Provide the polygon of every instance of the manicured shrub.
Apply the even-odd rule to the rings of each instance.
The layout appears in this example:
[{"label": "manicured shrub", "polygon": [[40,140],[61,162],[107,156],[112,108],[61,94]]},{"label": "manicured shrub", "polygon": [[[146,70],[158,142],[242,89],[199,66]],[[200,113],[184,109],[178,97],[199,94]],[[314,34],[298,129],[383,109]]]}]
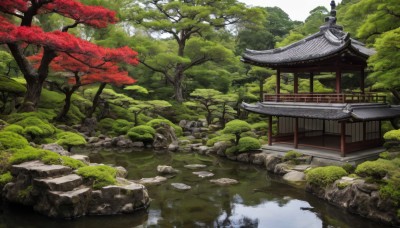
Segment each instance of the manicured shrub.
[{"label": "manicured shrub", "polygon": [[12,125],[9,125],[4,128],[3,127],[3,131],[8,131],[13,132],[19,134],[23,134],[23,129],[24,131],[23,127],[20,126],[15,124],[10,124]]},{"label": "manicured shrub", "polygon": [[87,143],[84,137],[76,133],[70,132],[62,132],[57,134],[57,139],[56,143],[62,146],[66,146],[68,150],[69,152],[73,146],[77,146],[86,144]]},{"label": "manicured shrub", "polygon": [[240,135],[241,139],[243,137],[248,137],[257,138],[257,136],[254,132],[250,131],[246,131],[248,132],[241,133]]},{"label": "manicured shrub", "polygon": [[229,142],[234,142],[235,138],[236,137],[232,134],[222,134],[222,135],[214,137],[210,139],[206,142],[206,145],[210,147],[211,146],[212,146],[217,142],[222,142],[220,141]]},{"label": "manicured shrub", "polygon": [[384,134],[384,139],[387,140],[391,140],[400,141],[400,129],[398,130],[393,130],[389,131]]},{"label": "manicured shrub", "polygon": [[123,119],[118,119],[113,122],[112,127],[113,131],[118,135],[125,135],[128,131],[133,125],[133,123]]},{"label": "manicured shrub", "polygon": [[10,172],[6,172],[6,173],[0,175],[0,186],[2,187],[13,179],[13,178]]},{"label": "manicured shrub", "polygon": [[24,134],[25,134],[29,135],[33,140],[37,137],[43,138],[47,136],[49,136],[55,133],[55,127],[47,122],[42,120],[37,117],[33,116],[30,116],[25,119],[17,122],[15,124],[20,126],[24,128]]},{"label": "manicured shrub", "polygon": [[156,132],[155,129],[150,126],[144,125],[139,125],[141,126],[137,126],[130,129],[127,134],[129,138],[133,141],[140,141],[145,143],[149,143],[153,142],[154,136]]},{"label": "manicured shrub", "polygon": [[174,124],[170,121],[166,119],[154,119],[150,121],[145,124],[152,127],[155,129],[159,128],[162,124],[163,123],[168,125],[174,128],[175,132],[175,133],[178,137],[181,136],[182,136],[183,132],[182,128]]},{"label": "manicured shrub", "polygon": [[388,172],[396,168],[395,167],[395,166],[391,161],[383,159],[377,159],[379,160],[371,161],[367,161],[363,163],[358,165],[355,171],[356,174],[362,177],[370,177],[378,180],[386,176]]},{"label": "manicured shrub", "polygon": [[233,120],[229,122],[228,122],[223,130],[223,133],[228,134],[233,134],[237,137],[236,138],[235,144],[237,145],[240,139],[240,135],[243,133],[251,130],[251,128],[250,124],[244,121],[240,120]]},{"label": "manicured shrub", "polygon": [[328,166],[324,167],[320,167],[314,168],[306,172],[306,179],[309,183],[324,187],[330,184],[334,183],[334,182],[342,177],[347,175],[347,173],[342,167],[334,166]]},{"label": "manicured shrub", "polygon": [[117,183],[115,177],[116,179],[116,173],[117,173],[116,169],[113,168],[108,166],[103,165],[99,165],[97,166],[87,166],[80,168],[77,170],[77,174],[91,181],[93,181],[93,188],[98,189],[105,186],[109,185],[113,185]]},{"label": "manicured shrub", "polygon": [[238,150],[238,152],[244,152],[252,150],[255,150],[261,148],[261,144],[258,139],[257,139],[250,137],[244,137],[240,139],[238,145],[237,144]]},{"label": "manicured shrub", "polygon": [[115,120],[110,118],[105,118],[101,120],[100,120],[97,125],[97,130],[101,131],[102,133],[106,133],[111,132],[113,128],[113,124]]},{"label": "manicured shrub", "polygon": [[3,146],[3,149],[18,148],[23,148],[29,145],[28,141],[22,136],[16,133],[8,131],[0,131],[0,143],[2,148]]}]

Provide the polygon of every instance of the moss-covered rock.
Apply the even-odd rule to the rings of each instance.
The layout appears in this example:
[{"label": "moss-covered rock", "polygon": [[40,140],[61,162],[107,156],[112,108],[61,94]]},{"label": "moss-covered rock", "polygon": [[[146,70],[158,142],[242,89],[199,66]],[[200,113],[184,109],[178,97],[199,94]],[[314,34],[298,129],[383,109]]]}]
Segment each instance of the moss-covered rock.
[{"label": "moss-covered rock", "polygon": [[10,124],[12,125],[9,125],[4,128],[3,127],[3,131],[8,131],[13,132],[19,134],[23,134],[24,128],[20,126],[15,124]]},{"label": "moss-covered rock", "polygon": [[113,124],[115,120],[111,118],[103,118],[105,119],[101,119],[98,123],[96,127],[99,131],[105,134],[112,131],[113,129]]},{"label": "moss-covered rock", "polygon": [[146,125],[150,126],[155,129],[159,128],[160,127],[162,123],[167,124],[172,127],[174,128],[176,136],[180,137],[181,135],[182,137],[183,132],[182,128],[174,124],[170,121],[166,119],[154,119],[146,123]]},{"label": "moss-covered rock", "polygon": [[12,79],[2,76],[0,76],[0,91],[19,95],[23,95],[26,91],[26,86],[23,85]]},{"label": "moss-covered rock", "polygon": [[334,183],[334,182],[342,177],[347,175],[347,173],[342,167],[334,166],[328,166],[324,167],[320,167],[314,168],[306,172],[306,179],[308,183],[317,185],[318,186],[324,187],[330,184]]},{"label": "moss-covered rock", "polygon": [[0,187],[2,187],[13,179],[13,178],[10,172],[7,172],[0,175]]},{"label": "moss-covered rock", "polygon": [[129,138],[133,141],[140,141],[145,143],[149,143],[153,142],[154,136],[156,132],[155,129],[150,126],[144,125],[139,125],[141,126],[137,126],[130,129],[127,134]]},{"label": "moss-covered rock", "polygon": [[40,138],[44,138],[51,135],[55,133],[55,127],[51,124],[46,121],[39,118],[35,116],[30,116],[26,118],[15,123],[15,124],[20,126],[24,128],[23,133],[28,136],[29,136],[33,139]]},{"label": "moss-covered rock", "polygon": [[239,153],[248,151],[253,150],[259,149],[261,148],[261,144],[258,139],[257,139],[250,137],[243,137],[242,139],[241,137],[237,146],[238,147],[238,151]]},{"label": "moss-covered rock", "polygon": [[118,119],[114,121],[113,120],[112,129],[117,135],[125,135],[128,131],[133,125],[133,123],[128,121],[124,119]]},{"label": "moss-covered rock", "polygon": [[86,144],[87,143],[84,137],[79,134],[71,132],[62,132],[57,134],[57,139],[56,143],[62,146],[66,146],[68,150],[69,152],[73,146],[77,146]]},{"label": "moss-covered rock", "polygon": [[97,165],[99,166],[88,166],[80,168],[77,170],[77,174],[92,182],[93,184],[93,188],[98,189],[105,186],[109,185],[113,185],[117,183],[116,180],[116,176],[117,172],[116,169],[109,166],[101,165]]},{"label": "moss-covered rock", "polygon": [[235,141],[235,135],[231,134],[221,134],[223,135],[216,136],[212,138],[207,141],[206,145],[210,147],[214,145],[215,143],[220,142],[228,142],[230,143]]},{"label": "moss-covered rock", "polygon": [[1,131],[0,134],[0,147],[2,147],[4,149],[19,148],[23,148],[29,146],[29,144],[27,140],[22,136],[16,133],[8,131]]},{"label": "moss-covered rock", "polygon": [[356,174],[362,177],[370,177],[374,179],[378,180],[386,176],[390,171],[395,169],[397,167],[391,161],[383,159],[377,159],[379,160],[371,161],[367,161],[363,163],[358,165],[355,171]]}]

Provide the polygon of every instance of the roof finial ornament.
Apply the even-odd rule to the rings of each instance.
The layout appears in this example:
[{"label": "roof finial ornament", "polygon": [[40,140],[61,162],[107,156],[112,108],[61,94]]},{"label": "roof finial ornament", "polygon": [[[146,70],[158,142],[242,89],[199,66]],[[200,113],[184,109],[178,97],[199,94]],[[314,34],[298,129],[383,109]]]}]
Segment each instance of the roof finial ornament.
[{"label": "roof finial ornament", "polygon": [[344,29],[340,26],[336,25],[336,20],[337,22],[336,15],[336,4],[334,0],[332,0],[330,4],[331,7],[330,16],[327,16],[325,19],[325,25],[321,26],[320,29],[323,30],[330,28],[335,28],[341,30],[343,30]]}]

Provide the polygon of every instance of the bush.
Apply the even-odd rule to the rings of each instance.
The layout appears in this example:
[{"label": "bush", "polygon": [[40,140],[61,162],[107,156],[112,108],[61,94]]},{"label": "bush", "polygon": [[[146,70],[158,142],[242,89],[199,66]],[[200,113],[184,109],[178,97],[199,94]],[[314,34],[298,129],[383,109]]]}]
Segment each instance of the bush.
[{"label": "bush", "polygon": [[283,160],[286,161],[293,160],[298,158],[302,156],[302,154],[296,151],[290,150],[292,151],[289,151],[284,155]]},{"label": "bush", "polygon": [[236,145],[237,145],[240,139],[240,135],[243,133],[251,130],[251,128],[250,124],[244,121],[240,120],[232,120],[226,124],[224,130],[223,128],[223,133],[228,134],[234,134],[236,137]]},{"label": "bush", "polygon": [[62,146],[66,146],[68,149],[69,152],[73,146],[76,146],[83,145],[87,143],[84,137],[76,133],[70,132],[62,132],[57,134],[57,139],[56,143]]},{"label": "bush", "polygon": [[43,138],[47,136],[49,136],[55,133],[55,127],[47,122],[43,121],[37,117],[33,116],[30,116],[25,119],[17,122],[15,124],[20,126],[24,128],[24,134],[30,135],[33,140],[37,137]]},{"label": "bush", "polygon": [[257,139],[249,137],[244,137],[240,139],[237,148],[238,146],[238,152],[244,152],[252,150],[255,150],[261,148],[261,143]]},{"label": "bush", "polygon": [[97,166],[87,166],[80,168],[77,170],[77,174],[82,176],[87,179],[91,181],[93,181],[93,188],[98,189],[105,186],[109,185],[113,185],[117,183],[115,178],[117,173],[116,169],[113,168],[108,166],[103,165],[99,165]]},{"label": "bush", "polygon": [[354,173],[355,169],[356,168],[352,165],[348,163],[347,163],[343,165],[342,164],[342,168],[349,174]]},{"label": "bush", "polygon": [[375,161],[367,161],[363,163],[358,165],[355,171],[356,174],[362,177],[371,177],[377,180],[382,178],[386,176],[388,172],[396,168],[395,167],[395,166],[391,161],[383,159],[379,159]]},{"label": "bush", "polygon": [[384,134],[384,139],[387,140],[391,140],[400,141],[400,129],[398,130],[393,130],[389,131]]},{"label": "bush", "polygon": [[127,134],[129,138],[133,141],[140,141],[145,143],[149,143],[153,142],[154,136],[156,132],[155,129],[150,126],[144,125],[139,125],[141,126],[137,126],[130,129]]},{"label": "bush", "polygon": [[122,119],[118,119],[113,122],[112,127],[113,131],[118,135],[125,135],[128,131],[133,125],[134,124],[126,120]]},{"label": "bush", "polygon": [[397,171],[390,175],[390,176],[386,181],[387,184],[380,189],[380,195],[385,198],[389,198],[393,200],[398,204],[400,203],[400,172],[398,169]]},{"label": "bush", "polygon": [[12,180],[13,178],[10,172],[6,172],[6,173],[0,175],[0,184],[1,188],[3,186]]},{"label": "bush", "polygon": [[10,124],[12,125],[9,125],[4,128],[3,127],[3,131],[8,131],[13,132],[19,134],[23,134],[23,129],[24,131],[23,127],[20,126],[15,124]]},{"label": "bush", "polygon": [[27,140],[23,137],[20,135],[13,132],[7,131],[1,131],[0,134],[0,144],[3,149],[17,148],[23,148],[28,146],[29,144]]},{"label": "bush", "polygon": [[175,133],[178,137],[181,136],[182,136],[183,132],[182,128],[174,124],[170,121],[166,119],[154,119],[146,123],[146,125],[150,126],[155,129],[159,128],[160,127],[162,123],[167,124],[175,129]]},{"label": "bush", "polygon": [[324,187],[330,184],[334,183],[334,182],[342,177],[347,175],[347,173],[342,167],[334,166],[328,166],[324,167],[320,167],[314,168],[306,172],[306,179],[309,183]]},{"label": "bush", "polygon": [[97,125],[97,130],[98,130],[105,134],[112,131],[113,127],[113,122],[116,120],[109,118],[105,118],[101,120],[100,120]]}]

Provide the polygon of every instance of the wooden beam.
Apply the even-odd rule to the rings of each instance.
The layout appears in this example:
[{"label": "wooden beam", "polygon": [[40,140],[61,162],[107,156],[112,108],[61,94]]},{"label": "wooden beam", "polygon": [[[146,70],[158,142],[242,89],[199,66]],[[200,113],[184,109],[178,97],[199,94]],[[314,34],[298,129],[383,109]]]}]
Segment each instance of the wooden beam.
[{"label": "wooden beam", "polygon": [[272,144],[272,116],[268,116],[268,145],[271,146]]},{"label": "wooden beam", "polygon": [[310,83],[309,81],[310,86],[309,84],[310,90],[311,95],[314,91],[314,74],[312,71],[310,74],[310,79],[309,77]]},{"label": "wooden beam", "polygon": [[336,71],[336,92],[337,94],[341,93],[341,69],[338,68]]},{"label": "wooden beam", "polygon": [[296,116],[294,126],[294,148],[296,148],[297,150],[299,142],[298,133],[298,119]]},{"label": "wooden beam", "polygon": [[298,74],[296,73],[294,73],[294,94],[298,94]]},{"label": "wooden beam", "polygon": [[340,122],[340,127],[341,131],[340,132],[341,136],[340,145],[341,156],[344,157],[345,157],[346,149],[346,123],[344,122]]},{"label": "wooden beam", "polygon": [[276,82],[276,93],[277,97],[276,101],[279,102],[280,88],[280,82],[281,74],[280,76],[281,72],[280,69],[277,69]]},{"label": "wooden beam", "polygon": [[363,132],[362,133],[363,135],[363,141],[366,141],[366,122],[363,122],[363,126],[362,124],[363,128]]},{"label": "wooden beam", "polygon": [[360,86],[361,94],[365,94],[365,74],[364,67],[362,67],[361,70],[360,75],[361,73],[360,78]]}]

